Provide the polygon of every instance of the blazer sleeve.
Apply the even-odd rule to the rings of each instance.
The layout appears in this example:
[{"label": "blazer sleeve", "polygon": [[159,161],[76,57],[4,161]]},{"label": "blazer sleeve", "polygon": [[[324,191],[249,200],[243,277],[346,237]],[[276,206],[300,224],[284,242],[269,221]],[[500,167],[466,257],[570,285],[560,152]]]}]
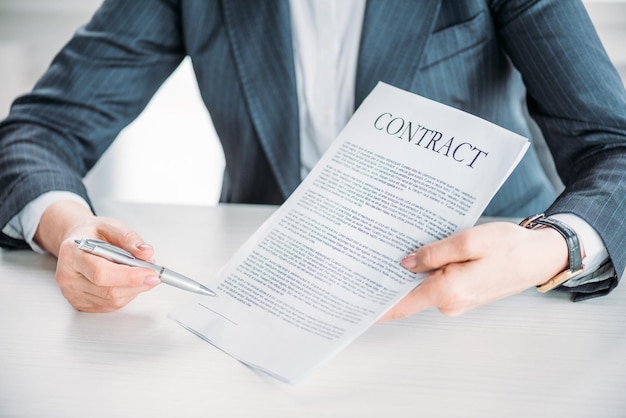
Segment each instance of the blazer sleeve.
[{"label": "blazer sleeve", "polygon": [[526,86],[529,112],[541,129],[553,156],[557,170],[565,186],[565,190],[556,200],[546,213],[572,213],[578,215],[596,229],[607,248],[610,259],[617,274],[609,279],[585,285],[574,298],[584,298],[608,293],[616,286],[626,267],[626,118],[626,94],[622,80],[607,55],[581,1],[549,0],[545,1],[513,0],[492,2],[493,15],[505,48],[513,63],[520,70]]},{"label": "blazer sleeve", "polygon": [[[184,56],[184,50],[177,9],[174,3],[166,0],[138,1],[106,0],[89,23],[79,29],[55,58],[49,68],[30,93],[15,100],[8,117],[0,123],[0,229],[30,201],[45,192],[53,190],[63,190],[77,193],[88,201],[82,178],[117,136],[119,132],[141,112],[157,89],[179,64]],[[0,245],[10,247],[23,247],[24,243],[0,233]]]}]

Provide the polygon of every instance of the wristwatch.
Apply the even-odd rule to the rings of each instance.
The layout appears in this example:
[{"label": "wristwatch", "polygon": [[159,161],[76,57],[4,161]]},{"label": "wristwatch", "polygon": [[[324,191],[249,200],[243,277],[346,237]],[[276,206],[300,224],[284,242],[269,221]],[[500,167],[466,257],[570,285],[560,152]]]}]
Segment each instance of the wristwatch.
[{"label": "wristwatch", "polygon": [[584,265],[582,261],[582,253],[579,239],[575,231],[566,224],[556,219],[548,218],[547,219],[543,213],[530,216],[519,223],[519,225],[528,229],[537,229],[545,227],[550,227],[554,229],[562,235],[566,242],[568,250],[569,268],[553,277],[542,285],[537,286],[537,290],[542,293],[551,290],[572,278],[580,274],[584,271]]}]

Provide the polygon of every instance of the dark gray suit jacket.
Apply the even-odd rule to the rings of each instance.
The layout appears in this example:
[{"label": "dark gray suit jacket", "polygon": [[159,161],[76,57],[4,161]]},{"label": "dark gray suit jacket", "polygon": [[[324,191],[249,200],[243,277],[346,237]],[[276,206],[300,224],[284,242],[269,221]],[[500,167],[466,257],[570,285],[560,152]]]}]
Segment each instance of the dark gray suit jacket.
[{"label": "dark gray suit jacket", "polygon": [[[300,182],[298,110],[293,62],[288,0],[227,0],[107,0],[86,27],[80,28],[30,94],[17,99],[8,118],[0,126],[0,226],[4,224],[28,202],[48,190],[69,190],[87,197],[81,180],[121,130],[140,113],[158,87],[187,54],[191,57],[202,96],[223,145],[226,161],[222,202],[281,203]],[[600,232],[618,273],[626,268],[626,226],[623,221],[626,210],[626,96],[621,79],[607,58],[581,2],[557,0],[469,0],[369,1],[366,9],[357,71],[356,100],[357,106],[380,80],[470,112],[526,136],[529,130],[523,114],[525,104],[545,136],[567,190],[557,199],[532,149],[485,210],[487,215],[525,216],[539,211],[576,213]],[[605,293],[618,282],[613,280],[586,290],[596,294]],[[23,246],[3,234],[0,241],[4,246]]]}]

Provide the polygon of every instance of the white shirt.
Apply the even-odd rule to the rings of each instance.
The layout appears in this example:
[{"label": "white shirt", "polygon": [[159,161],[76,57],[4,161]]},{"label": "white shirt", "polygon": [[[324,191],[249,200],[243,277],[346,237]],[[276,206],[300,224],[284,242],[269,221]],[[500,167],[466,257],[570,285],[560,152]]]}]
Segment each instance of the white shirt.
[{"label": "white shirt", "polygon": [[346,124],[354,111],[354,103],[357,63],[363,18],[365,9],[365,0],[290,0],[292,39],[299,109],[301,164],[301,178],[305,177]]},{"label": "white shirt", "polygon": [[[305,177],[353,114],[358,53],[366,0],[290,0],[292,38],[299,110],[301,153],[301,178]],[[46,208],[54,201],[68,199],[81,202],[88,207],[87,203],[80,197],[71,192],[47,192],[31,202],[4,227],[3,232],[13,238],[26,240],[35,251],[42,252],[33,239],[39,221]],[[552,217],[563,221],[575,230],[584,244],[586,270],[591,272],[598,268],[608,255],[603,243],[596,231],[582,219],[572,214],[560,214]]]}]

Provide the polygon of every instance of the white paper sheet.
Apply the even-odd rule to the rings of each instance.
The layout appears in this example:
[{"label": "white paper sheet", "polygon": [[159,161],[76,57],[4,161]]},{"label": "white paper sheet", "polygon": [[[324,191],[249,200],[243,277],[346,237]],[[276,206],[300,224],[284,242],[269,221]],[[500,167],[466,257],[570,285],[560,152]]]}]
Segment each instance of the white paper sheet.
[{"label": "white paper sheet", "polygon": [[356,338],[421,281],[421,277],[402,268],[399,263],[403,256],[415,248],[473,225],[495,193],[522,157],[529,144],[525,138],[471,115],[380,82],[359,108],[328,151],[297,190],[227,263],[209,287],[217,291],[218,297],[198,297],[174,310],[169,316],[186,328],[248,365],[262,370],[283,381],[294,382],[306,376]]}]

